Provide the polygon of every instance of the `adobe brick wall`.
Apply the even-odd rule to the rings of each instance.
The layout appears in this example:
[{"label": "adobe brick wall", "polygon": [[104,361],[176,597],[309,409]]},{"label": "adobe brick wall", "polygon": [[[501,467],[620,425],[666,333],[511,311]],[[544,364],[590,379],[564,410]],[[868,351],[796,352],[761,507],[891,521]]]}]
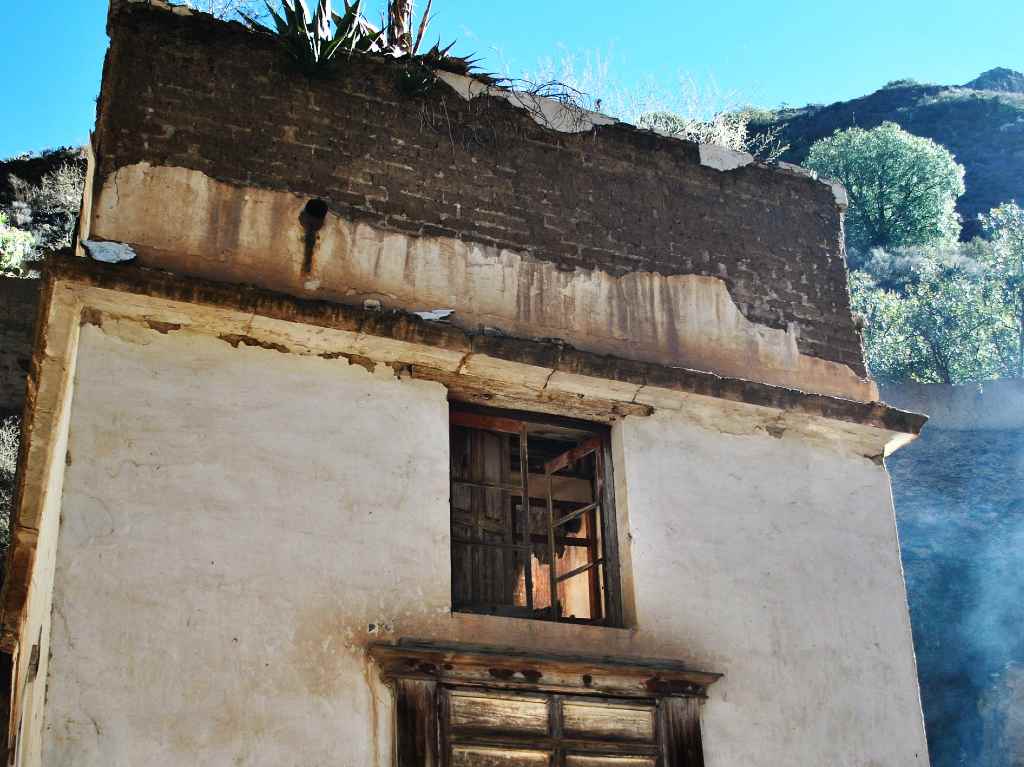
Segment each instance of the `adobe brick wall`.
[{"label": "adobe brick wall", "polygon": [[0,417],[15,414],[20,415],[24,402],[26,382],[33,351],[34,332],[39,298],[39,281],[0,277]]},{"label": "adobe brick wall", "polygon": [[722,278],[747,319],[777,329],[797,322],[801,353],[850,366],[859,375],[865,375],[861,343],[849,310],[840,213],[828,186],[810,179],[755,165],[723,173],[701,165],[696,145],[665,138],[618,123],[577,135],[540,128],[526,113],[495,97],[466,101],[441,82],[422,98],[403,95],[396,85],[396,64],[355,57],[336,79],[310,81],[296,71],[284,53],[269,40],[202,15],[183,16],[136,5],[118,5],[112,13],[96,146],[98,163],[95,189],[116,169],[139,162],[188,168],[225,182],[320,197],[338,214],[385,229],[499,245],[566,268],[600,269],[614,275],[643,271],[669,275],[708,275]]}]

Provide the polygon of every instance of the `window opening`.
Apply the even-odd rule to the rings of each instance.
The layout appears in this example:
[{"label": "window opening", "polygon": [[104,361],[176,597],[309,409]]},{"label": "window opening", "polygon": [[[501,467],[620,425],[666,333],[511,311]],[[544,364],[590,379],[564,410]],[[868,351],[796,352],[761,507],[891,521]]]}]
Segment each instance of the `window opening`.
[{"label": "window opening", "polygon": [[451,414],[451,513],[453,606],[459,611],[573,622],[619,625],[618,596],[618,569],[613,537],[605,532],[614,529],[608,467],[607,426],[560,419],[545,420],[534,416],[497,414],[453,407]]}]

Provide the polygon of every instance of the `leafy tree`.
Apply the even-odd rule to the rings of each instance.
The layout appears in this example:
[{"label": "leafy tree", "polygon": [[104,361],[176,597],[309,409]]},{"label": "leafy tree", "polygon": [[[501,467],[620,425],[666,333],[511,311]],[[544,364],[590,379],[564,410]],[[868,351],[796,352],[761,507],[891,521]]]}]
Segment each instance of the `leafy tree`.
[{"label": "leafy tree", "polygon": [[947,268],[958,268],[968,275],[981,276],[990,246],[983,240],[977,239],[967,243],[943,241],[924,246],[905,246],[887,249],[875,248],[860,257],[851,266],[851,271],[863,271],[869,274],[879,287],[904,295],[910,285],[918,281],[921,272],[930,263],[942,264]]},{"label": "leafy tree", "polygon": [[992,273],[1001,283],[1001,297],[1004,305],[1016,324],[1016,349],[1014,371],[1016,377],[1024,378],[1024,210],[1014,201],[998,206],[980,217],[983,230],[990,238],[991,246],[988,265]]},{"label": "leafy tree", "polygon": [[1013,343],[1014,323],[1002,299],[1003,283],[985,264],[990,249],[987,243],[976,241],[966,246],[950,248],[934,247],[903,251],[902,257],[888,261],[900,265],[895,287],[882,287],[877,277],[865,271],[853,271],[850,278],[852,308],[865,318],[865,343],[869,368],[877,379],[887,381],[913,380],[936,383],[957,383],[1003,377],[1012,371],[1012,356],[1006,353]]},{"label": "leafy tree", "polygon": [[871,249],[924,244],[957,238],[961,229],[955,209],[956,199],[964,193],[964,169],[946,149],[929,139],[913,136],[894,123],[888,122],[870,130],[855,128],[835,132],[832,136],[818,141],[811,148],[804,165],[821,175],[841,181],[846,187],[850,198],[850,209],[846,219],[847,241],[852,248],[865,252]]}]

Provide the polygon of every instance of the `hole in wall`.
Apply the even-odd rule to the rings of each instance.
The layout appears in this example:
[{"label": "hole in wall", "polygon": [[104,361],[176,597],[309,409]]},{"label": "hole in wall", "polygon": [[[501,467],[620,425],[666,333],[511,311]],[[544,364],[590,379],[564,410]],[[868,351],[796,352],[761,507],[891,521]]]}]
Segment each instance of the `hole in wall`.
[{"label": "hole in wall", "polygon": [[299,222],[304,230],[304,258],[302,270],[303,274],[310,274],[313,268],[316,245],[319,231],[324,225],[328,210],[327,202],[320,198],[313,198],[306,203],[299,217]]},{"label": "hole in wall", "polygon": [[328,205],[323,199],[315,198],[307,202],[304,209],[304,213],[312,219],[325,219],[328,212]]}]

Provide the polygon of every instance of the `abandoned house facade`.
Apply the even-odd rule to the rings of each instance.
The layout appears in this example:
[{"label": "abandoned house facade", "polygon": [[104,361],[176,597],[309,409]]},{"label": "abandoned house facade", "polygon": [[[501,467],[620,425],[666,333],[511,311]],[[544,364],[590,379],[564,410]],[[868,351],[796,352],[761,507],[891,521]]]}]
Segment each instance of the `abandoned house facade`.
[{"label": "abandoned house facade", "polygon": [[845,286],[841,188],[790,166],[769,167],[722,148],[694,145],[445,71],[410,93],[392,61],[356,55],[332,79],[307,79],[274,42],[231,24],[156,2],[115,2],[77,249],[47,264],[26,399],[18,504],[3,600],[3,649],[11,674],[9,762],[26,767],[503,765],[643,766],[926,765],[928,760],[885,456],[917,435],[924,418],[883,405],[867,373]]}]

